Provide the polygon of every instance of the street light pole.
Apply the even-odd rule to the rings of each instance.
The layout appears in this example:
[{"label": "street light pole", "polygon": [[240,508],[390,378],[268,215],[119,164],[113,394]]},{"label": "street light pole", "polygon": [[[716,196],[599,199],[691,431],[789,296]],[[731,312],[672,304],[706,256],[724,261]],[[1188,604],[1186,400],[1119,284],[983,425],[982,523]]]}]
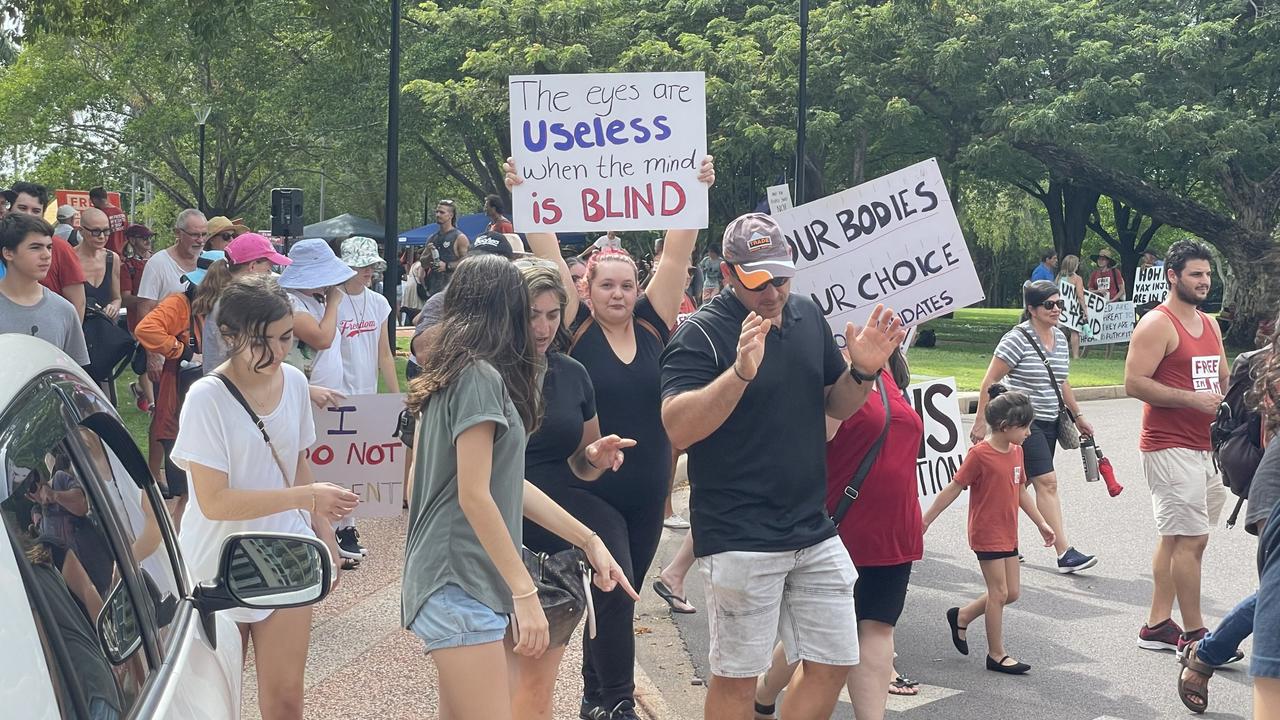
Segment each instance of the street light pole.
[{"label": "street light pole", "polygon": [[800,0],[799,28],[800,32],[797,135],[796,146],[796,190],[795,205],[805,204],[806,167],[805,154],[807,110],[807,69],[809,14],[809,0]]},{"label": "street light pole", "polygon": [[212,109],[210,105],[192,104],[192,108],[199,130],[199,158],[198,181],[198,195],[197,202],[198,208],[203,214],[206,210],[205,193],[205,140],[206,124]]},{"label": "street light pole", "polygon": [[[383,293],[392,309],[392,328],[398,325],[399,306],[397,292],[399,283],[398,244],[398,141],[400,85],[400,34],[401,12],[400,0],[390,0],[391,22],[388,91],[388,112],[384,239],[384,258],[386,266],[384,277]],[[396,344],[396,332],[390,332],[388,338],[394,351]]]}]

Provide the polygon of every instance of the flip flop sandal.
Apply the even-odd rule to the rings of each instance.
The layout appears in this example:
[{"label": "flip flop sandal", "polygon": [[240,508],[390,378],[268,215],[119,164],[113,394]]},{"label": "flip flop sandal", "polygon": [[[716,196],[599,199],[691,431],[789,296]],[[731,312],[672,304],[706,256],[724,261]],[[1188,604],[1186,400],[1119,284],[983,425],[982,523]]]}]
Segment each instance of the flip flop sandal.
[{"label": "flip flop sandal", "polygon": [[776,720],[776,704],[764,705],[758,702],[754,702],[755,720]]},{"label": "flip flop sandal", "polygon": [[[1180,666],[1205,677],[1203,690],[1189,687],[1180,669],[1177,684],[1179,699],[1185,707],[1194,713],[1201,714],[1207,710],[1209,700],[1208,683],[1215,671],[1214,667],[1200,661],[1196,654],[1199,640],[1188,645],[1179,659]],[[1199,699],[1199,704],[1193,701]]]},{"label": "flip flop sandal", "polygon": [[677,603],[688,606],[689,604],[685,598],[675,595],[667,585],[663,581],[659,580],[653,583],[652,587],[656,594],[668,603],[671,612],[679,614],[692,614],[696,613],[696,609],[684,609],[677,607]]},{"label": "flip flop sandal", "polygon": [[917,696],[919,692],[918,687],[919,683],[899,675],[891,683],[888,691],[890,695],[903,696],[909,696],[907,697]]},{"label": "flip flop sandal", "polygon": [[946,618],[951,630],[951,636],[953,643],[958,651],[963,655],[969,655],[969,650],[967,640],[960,637],[959,632],[967,630],[967,627],[960,626],[958,623],[959,607],[953,607],[946,611]]}]

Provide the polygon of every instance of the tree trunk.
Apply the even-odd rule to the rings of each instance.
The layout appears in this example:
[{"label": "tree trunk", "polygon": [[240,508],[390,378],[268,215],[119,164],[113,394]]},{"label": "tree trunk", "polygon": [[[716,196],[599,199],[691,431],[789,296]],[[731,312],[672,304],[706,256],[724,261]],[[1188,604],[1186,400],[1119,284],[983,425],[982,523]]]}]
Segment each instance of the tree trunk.
[{"label": "tree trunk", "polygon": [[1280,266],[1271,255],[1263,258],[1247,255],[1237,250],[1222,253],[1230,265],[1233,277],[1224,289],[1223,308],[1234,306],[1235,312],[1233,320],[1224,339],[1229,347],[1251,349],[1255,348],[1254,337],[1259,322],[1277,318],[1277,298],[1280,298]]}]

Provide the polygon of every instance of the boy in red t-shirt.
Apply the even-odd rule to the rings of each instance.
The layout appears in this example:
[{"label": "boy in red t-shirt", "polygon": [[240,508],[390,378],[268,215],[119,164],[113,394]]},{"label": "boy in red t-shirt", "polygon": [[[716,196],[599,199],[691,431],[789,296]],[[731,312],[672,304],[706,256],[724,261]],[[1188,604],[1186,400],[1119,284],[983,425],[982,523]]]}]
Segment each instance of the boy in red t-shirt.
[{"label": "boy in red t-shirt", "polygon": [[995,384],[988,391],[991,400],[986,406],[984,415],[990,430],[987,438],[972,447],[952,481],[940,493],[923,517],[923,527],[925,532],[941,512],[951,505],[964,489],[971,489],[968,529],[970,546],[977,554],[987,591],[966,606],[950,608],[946,614],[956,648],[963,654],[968,655],[967,639],[961,635],[978,616],[984,616],[989,648],[986,664],[988,670],[1009,674],[1025,674],[1030,665],[1012,659],[1004,651],[1002,631],[1003,608],[1017,599],[1020,593],[1020,571],[1018,555],[1018,507],[1037,525],[1047,547],[1053,545],[1056,535],[1039,512],[1026,484],[1021,444],[1028,437],[1035,414],[1029,398],[1021,392],[1009,392],[1003,385]]}]

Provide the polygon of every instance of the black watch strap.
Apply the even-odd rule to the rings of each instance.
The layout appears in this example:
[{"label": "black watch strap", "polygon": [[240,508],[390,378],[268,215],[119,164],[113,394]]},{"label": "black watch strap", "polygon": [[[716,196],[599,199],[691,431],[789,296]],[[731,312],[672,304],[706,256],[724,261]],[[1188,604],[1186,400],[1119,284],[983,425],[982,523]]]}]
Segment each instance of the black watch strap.
[{"label": "black watch strap", "polygon": [[851,364],[849,367],[849,373],[855,380],[861,383],[873,382],[879,377],[882,371],[882,368],[878,368],[874,373],[867,375],[862,373]]}]

